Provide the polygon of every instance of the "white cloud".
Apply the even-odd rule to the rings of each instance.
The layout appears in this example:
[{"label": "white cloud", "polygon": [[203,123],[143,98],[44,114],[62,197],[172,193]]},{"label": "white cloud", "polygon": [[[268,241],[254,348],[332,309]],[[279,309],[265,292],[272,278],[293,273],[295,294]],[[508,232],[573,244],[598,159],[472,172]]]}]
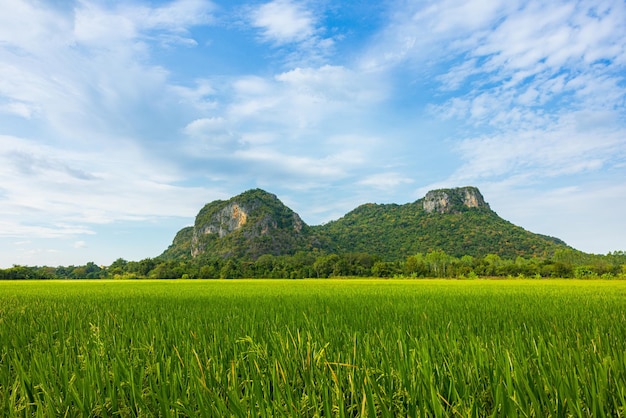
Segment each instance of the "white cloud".
[{"label": "white cloud", "polygon": [[306,9],[304,5],[290,0],[275,0],[262,5],[252,12],[252,25],[261,29],[265,40],[271,42],[278,44],[282,44],[296,42],[301,42],[310,38],[315,35],[316,29],[316,23],[314,15],[311,11]]},{"label": "white cloud", "polygon": [[0,7],[3,11],[0,15],[0,42],[23,51],[43,53],[64,45],[71,45],[72,39],[70,35],[72,24],[71,19],[55,11],[51,4],[46,2],[28,2],[20,0],[1,0]]},{"label": "white cloud", "polygon": [[334,50],[336,39],[332,36],[326,36],[327,29],[321,23],[323,19],[322,10],[323,5],[308,1],[288,0],[274,0],[255,7],[248,8],[248,22],[251,27],[260,31],[260,41],[269,45],[273,48],[280,51],[281,58],[286,68],[305,65],[319,65],[327,62]]},{"label": "white cloud", "polygon": [[93,234],[93,231],[89,227],[82,225],[42,225],[32,224],[10,220],[4,220],[0,222],[0,237],[15,237],[52,238],[58,238],[69,235],[73,236],[78,235]]},{"label": "white cloud", "polygon": [[[354,122],[373,118],[368,113],[387,96],[386,88],[375,76],[359,74],[345,67],[324,65],[318,67],[297,67],[269,78],[246,76],[230,80],[222,89],[234,93],[229,96],[222,96],[220,105],[204,112],[204,116],[188,122],[183,132],[191,138],[184,147],[187,155],[206,161],[206,165],[228,165],[231,178],[253,176],[257,182],[270,182],[273,189],[278,183],[287,188],[301,188],[305,183],[315,187],[323,182],[345,179],[362,169],[384,144],[364,129],[355,129]],[[359,121],[358,127],[368,125]]]},{"label": "white cloud", "polygon": [[430,26],[435,33],[448,33],[451,31],[471,31],[482,28],[487,24],[500,17],[508,3],[508,7],[512,7],[515,2],[470,0],[449,0],[432,3],[430,6],[415,14],[412,19],[416,24],[430,21]]},{"label": "white cloud", "polygon": [[104,158],[102,154],[47,147],[35,142],[16,137],[0,136],[0,182],[2,189],[0,216],[3,220],[0,235],[11,236],[55,237],[69,235],[79,235],[92,233],[91,225],[112,222],[118,220],[146,220],[163,217],[180,216],[193,216],[198,207],[205,203],[206,196],[217,195],[222,196],[222,192],[203,188],[174,186],[181,178],[176,171],[160,163],[158,172],[153,169],[154,164],[143,156],[139,150],[129,145],[120,153],[111,154]]},{"label": "white cloud", "polygon": [[250,148],[252,149],[237,151],[234,156],[248,163],[259,164],[266,175],[288,176],[290,182],[300,178],[310,178],[319,180],[323,178],[336,180],[346,176],[346,170],[352,166],[361,164],[363,161],[361,154],[357,151],[344,150],[337,153],[319,158],[297,155],[290,155],[276,151],[269,148]]},{"label": "white cloud", "polygon": [[458,151],[465,162],[453,176],[462,181],[471,181],[503,176],[511,176],[524,172],[536,181],[542,179],[597,169],[611,162],[617,156],[624,155],[626,148],[626,139],[624,131],[609,125],[602,129],[585,127],[586,120],[603,117],[592,112],[579,112],[562,118],[555,125],[548,129],[525,131],[511,131],[496,135],[465,139],[458,144]]},{"label": "white cloud", "polygon": [[[369,75],[360,74],[341,66],[323,65],[319,67],[297,67],[269,78],[254,76],[237,77],[226,81],[222,80],[221,91],[208,90],[207,95],[215,96],[216,104],[211,107],[196,106],[199,117],[189,120],[182,131],[197,142],[189,142],[185,147],[187,154],[199,155],[197,145],[202,144],[204,152],[211,148],[216,151],[215,146],[221,146],[229,155],[212,152],[210,158],[224,157],[229,159],[241,154],[231,154],[234,149],[249,152],[249,146],[272,145],[272,149],[277,149],[293,155],[305,155],[314,158],[323,158],[333,152],[327,144],[331,137],[324,132],[338,132],[346,138],[351,134],[364,139],[363,132],[354,129],[354,121],[371,118],[367,114],[387,96],[387,88],[381,80]],[[347,148],[348,144],[333,144],[332,148],[340,150]],[[199,94],[182,89],[186,95],[195,99]],[[207,80],[206,85],[216,84]],[[337,137],[338,133],[333,133],[332,137]]]},{"label": "white cloud", "polygon": [[[416,13],[398,12],[382,34],[380,44],[376,43],[363,59],[365,68],[385,68],[409,64],[419,77],[430,78],[435,71],[443,91],[459,91],[447,104],[462,97],[469,101],[476,101],[474,108],[475,122],[488,123],[500,109],[516,105],[531,106],[543,105],[552,100],[566,100],[564,94],[585,95],[577,100],[593,101],[595,107],[602,102],[609,107],[624,96],[623,66],[626,62],[626,7],[622,1],[617,0],[602,2],[581,1],[576,3],[561,1],[545,3],[534,1],[500,2],[462,2],[455,0],[446,0],[416,5]],[[493,96],[490,107],[481,106],[480,101]],[[605,93],[609,95],[609,105],[605,99]],[[446,114],[455,113],[445,110]]]},{"label": "white cloud", "polygon": [[216,8],[212,2],[207,0],[177,0],[160,7],[152,8],[145,7],[140,9],[140,12],[135,14],[139,16],[138,20],[144,28],[165,29],[175,32],[187,32],[187,27],[192,26],[214,23],[215,19],[212,14]]},{"label": "white cloud", "polygon": [[4,104],[0,104],[0,112],[3,112],[19,116],[25,119],[31,119],[36,111],[34,108],[25,103],[21,102],[11,102]]},{"label": "white cloud", "polygon": [[217,93],[216,89],[214,88],[209,80],[201,79],[197,79],[193,87],[173,85],[169,86],[169,90],[184,103],[197,110],[204,112],[215,109],[218,105],[214,97]]},{"label": "white cloud", "polygon": [[410,184],[414,182],[414,180],[406,177],[399,173],[395,172],[391,172],[387,173],[380,173],[372,175],[367,176],[362,180],[358,182],[359,184],[376,188],[386,190],[394,188],[399,185],[406,184]]},{"label": "white cloud", "polygon": [[496,184],[487,184],[481,190],[497,213],[506,219],[531,231],[562,238],[567,244],[583,251],[602,254],[612,250],[624,250],[624,243],[619,230],[623,224],[623,208],[626,203],[626,184],[606,181],[581,180],[573,186],[539,188],[519,186],[513,188]]},{"label": "white cloud", "polygon": [[75,36],[77,42],[95,46],[109,47],[122,42],[135,41],[153,36],[151,31],[156,30],[166,31],[157,37],[167,45],[173,41],[195,45],[194,41],[186,37],[187,30],[189,26],[212,23],[214,19],[211,15],[213,8],[212,3],[205,0],[178,0],[162,6],[153,8],[142,6],[126,5],[115,8],[106,8],[96,3],[84,1],[75,9]]},{"label": "white cloud", "polygon": [[73,246],[75,247],[73,248],[80,249],[87,248],[88,246],[86,242],[82,240],[78,241],[76,241]]},{"label": "white cloud", "polygon": [[[11,13],[3,13],[0,19],[0,97],[1,111],[29,118],[46,127],[48,140],[79,143],[116,140],[119,136],[135,136],[139,129],[151,129],[170,116],[171,109],[161,108],[163,102],[186,99],[193,105],[202,100],[188,91],[168,85],[169,72],[159,65],[150,64],[150,54],[164,38],[168,43],[173,37],[188,37],[190,26],[211,22],[211,2],[191,0],[170,2],[156,8],[134,5],[112,5],[108,7],[101,3],[82,1],[72,10],[61,10],[43,4],[18,2],[6,8]],[[135,115],[139,112],[152,112],[155,123],[150,126],[139,127]],[[204,85],[200,85],[195,94],[204,95],[209,94]],[[3,30],[4,20],[12,30]]]},{"label": "white cloud", "polygon": [[[291,115],[290,120],[298,120],[300,126],[317,122],[338,112],[347,112],[358,111],[382,100],[386,94],[385,88],[378,79],[361,74],[341,66],[324,65],[320,67],[298,67],[275,76],[275,82],[271,87],[272,93],[263,95],[263,103],[275,108],[280,108],[280,113],[283,118],[285,114]],[[308,119],[314,122],[303,122]],[[260,103],[259,98],[255,102]]]},{"label": "white cloud", "polygon": [[285,83],[294,93],[301,97],[317,98],[326,102],[331,101],[340,101],[357,107],[362,104],[368,104],[382,99],[385,94],[382,86],[378,85],[376,80],[355,72],[342,66],[324,65],[318,68],[298,68],[276,75],[276,80]]},{"label": "white cloud", "polygon": [[[232,145],[236,145],[239,139],[237,135],[232,131],[227,121],[223,117],[199,118],[189,123],[184,129],[184,133],[193,138],[200,141],[203,145],[209,149],[216,147],[222,147]],[[197,149],[197,144],[193,147]]]},{"label": "white cloud", "polygon": [[391,13],[391,19],[372,45],[363,55],[360,62],[361,67],[368,70],[388,70],[409,63],[423,71],[435,63],[461,51],[477,37],[484,36],[492,24],[517,8],[518,1],[509,1],[497,0],[486,2],[479,0],[467,1],[457,0],[425,1],[412,3],[398,2]]},{"label": "white cloud", "polygon": [[92,3],[83,3],[75,12],[75,25],[74,34],[77,42],[91,45],[102,46],[106,46],[123,42],[136,38],[138,29],[131,16],[127,16],[123,14],[108,11],[96,4]]}]

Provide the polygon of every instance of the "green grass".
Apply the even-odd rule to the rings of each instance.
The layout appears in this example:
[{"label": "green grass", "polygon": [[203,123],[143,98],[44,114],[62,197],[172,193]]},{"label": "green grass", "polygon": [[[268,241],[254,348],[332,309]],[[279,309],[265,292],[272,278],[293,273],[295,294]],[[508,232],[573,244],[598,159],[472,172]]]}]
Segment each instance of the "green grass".
[{"label": "green grass", "polygon": [[626,416],[626,281],[551,281],[307,280],[303,281],[239,280],[235,281],[160,281],[0,282],[0,415],[5,416],[312,416]]}]

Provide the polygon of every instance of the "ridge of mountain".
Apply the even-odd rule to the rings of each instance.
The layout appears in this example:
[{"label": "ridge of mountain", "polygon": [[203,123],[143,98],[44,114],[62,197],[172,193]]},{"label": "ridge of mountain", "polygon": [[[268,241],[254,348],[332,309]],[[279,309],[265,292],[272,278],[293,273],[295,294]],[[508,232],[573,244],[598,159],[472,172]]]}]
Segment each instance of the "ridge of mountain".
[{"label": "ridge of mountain", "polygon": [[226,201],[217,200],[205,205],[196,216],[194,224],[179,231],[168,249],[158,257],[165,259],[184,259],[208,257],[236,258],[254,260],[263,254],[280,255],[291,255],[297,252],[315,250],[332,253],[367,253],[388,261],[399,260],[416,253],[441,250],[453,256],[497,254],[503,257],[530,256],[544,257],[553,254],[556,249],[569,247],[562,241],[556,238],[530,232],[501,218],[490,207],[476,187],[467,187],[432,190],[415,202],[404,204],[377,204],[369,203],[359,206],[342,217],[323,225],[309,226],[292,210],[283,204],[275,195],[260,189],[249,190]]}]

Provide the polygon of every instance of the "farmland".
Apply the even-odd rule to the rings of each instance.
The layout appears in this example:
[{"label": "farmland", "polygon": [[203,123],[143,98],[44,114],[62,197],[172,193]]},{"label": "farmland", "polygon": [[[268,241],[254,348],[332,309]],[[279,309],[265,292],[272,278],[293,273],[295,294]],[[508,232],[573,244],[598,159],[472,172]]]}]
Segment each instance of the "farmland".
[{"label": "farmland", "polygon": [[626,416],[626,281],[541,280],[303,280],[37,281],[0,282],[0,412],[5,416],[515,416]]}]

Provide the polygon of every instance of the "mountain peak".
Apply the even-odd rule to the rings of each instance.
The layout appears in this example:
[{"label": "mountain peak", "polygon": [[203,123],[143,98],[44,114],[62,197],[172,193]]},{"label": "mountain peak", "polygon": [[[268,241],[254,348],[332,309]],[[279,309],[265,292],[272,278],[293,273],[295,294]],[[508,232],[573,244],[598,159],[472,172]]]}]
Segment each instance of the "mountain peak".
[{"label": "mountain peak", "polygon": [[478,188],[470,186],[457,188],[432,190],[428,192],[422,200],[423,209],[428,213],[436,212],[441,214],[450,213],[458,213],[471,208],[484,208],[489,209],[489,205],[485,201]]},{"label": "mountain peak", "polygon": [[215,201],[208,204],[201,210],[196,218],[191,241],[191,254],[193,258],[206,253],[215,251],[225,256],[241,253],[253,258],[265,253],[280,254],[283,250],[283,243],[290,243],[294,241],[304,241],[303,230],[307,227],[298,215],[282,203],[276,196],[261,189],[251,189],[226,201]]}]

